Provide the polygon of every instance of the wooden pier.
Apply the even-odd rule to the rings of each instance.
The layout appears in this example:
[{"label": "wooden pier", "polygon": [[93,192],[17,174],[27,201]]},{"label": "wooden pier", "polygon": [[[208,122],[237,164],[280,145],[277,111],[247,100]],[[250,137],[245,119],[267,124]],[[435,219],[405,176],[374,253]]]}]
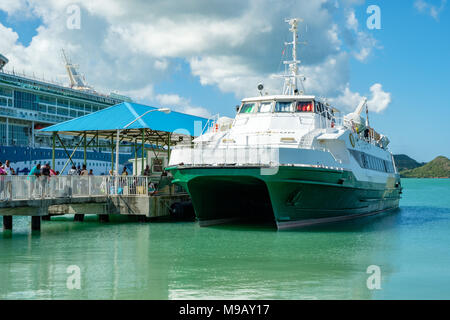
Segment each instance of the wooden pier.
[{"label": "wooden pier", "polygon": [[[41,229],[41,220],[49,220],[51,216],[69,214],[74,214],[74,221],[84,221],[84,214],[97,214],[101,222],[108,222],[110,215],[129,215],[140,216],[142,220],[170,215],[170,208],[173,203],[186,201],[190,199],[187,193],[175,193],[172,188],[166,188],[167,193],[148,193],[147,188],[148,183],[146,177],[122,177],[118,178],[89,176],[85,177],[51,177],[44,183],[37,180],[26,180],[27,177],[15,177],[10,181],[4,182],[6,186],[10,182],[10,198],[0,201],[0,214],[3,218],[3,230],[13,230],[13,216],[31,216],[31,230],[36,231]],[[29,191],[39,189],[37,196]],[[31,183],[35,187],[30,187]]]}]

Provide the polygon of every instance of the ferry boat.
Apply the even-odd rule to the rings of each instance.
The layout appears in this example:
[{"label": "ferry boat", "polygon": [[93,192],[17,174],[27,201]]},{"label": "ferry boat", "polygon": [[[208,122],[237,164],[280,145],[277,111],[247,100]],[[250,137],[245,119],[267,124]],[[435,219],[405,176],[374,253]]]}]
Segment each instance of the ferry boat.
[{"label": "ferry boat", "polygon": [[[227,222],[238,219],[262,219],[274,222],[279,229],[298,227],[339,221],[376,214],[398,208],[402,190],[400,178],[397,172],[392,154],[388,150],[389,139],[369,126],[367,99],[362,100],[354,112],[343,116],[339,110],[317,96],[306,94],[303,83],[305,78],[298,71],[299,62],[296,57],[298,41],[298,25],[301,19],[288,19],[293,40],[285,45],[292,45],[292,60],[285,61],[286,69],[282,95],[269,95],[263,92],[264,86],[259,84],[260,96],[243,99],[235,118],[218,118],[207,132],[185,145],[172,148],[169,169],[174,177],[173,182],[178,183],[189,193],[199,224],[203,226]],[[367,118],[362,117],[365,109]]]},{"label": "ferry boat", "polygon": [[[7,58],[0,54],[0,161],[10,160],[12,168],[19,174],[27,174],[32,167],[38,163],[52,163],[51,135],[37,131],[45,127],[88,114],[125,101],[131,102],[131,98],[115,93],[107,95],[99,93],[85,83],[84,77],[78,72],[77,67],[67,57],[63,50],[62,55],[70,81],[70,87],[24,75],[21,75],[14,71],[6,71],[4,67],[9,62]],[[111,160],[110,149],[104,148],[93,149],[87,150],[87,168],[92,169],[94,174],[107,174],[111,166]],[[55,171],[62,171],[67,161],[67,153],[61,148],[56,148]],[[82,165],[84,161],[84,152],[76,151],[72,159],[76,165]],[[61,136],[65,146],[75,146],[78,142],[77,138]],[[131,156],[131,149],[121,151],[120,163],[124,165]],[[66,167],[66,172],[70,167]]]}]

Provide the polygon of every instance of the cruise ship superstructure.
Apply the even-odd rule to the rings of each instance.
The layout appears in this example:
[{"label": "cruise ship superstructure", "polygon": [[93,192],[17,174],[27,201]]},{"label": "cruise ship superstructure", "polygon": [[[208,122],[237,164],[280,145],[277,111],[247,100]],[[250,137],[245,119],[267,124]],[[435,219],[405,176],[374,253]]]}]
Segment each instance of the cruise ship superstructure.
[{"label": "cruise ship superstructure", "polygon": [[[52,158],[51,145],[51,135],[37,131],[44,127],[88,114],[125,101],[132,101],[129,97],[113,93],[106,95],[97,92],[85,83],[84,78],[77,70],[76,65],[72,64],[63,51],[62,55],[65,61],[65,66],[70,82],[70,86],[66,86],[28,76],[21,75],[14,71],[5,71],[5,65],[9,62],[5,56],[0,55],[0,157],[1,161],[10,160],[13,168],[20,174],[25,174],[37,163],[51,163]],[[87,151],[87,167],[93,170],[93,174],[104,174],[109,172],[111,161],[110,149],[102,148]],[[67,155],[61,147],[56,149],[55,170],[63,170],[67,161]],[[76,151],[72,159],[76,165],[82,165],[84,160],[84,151]],[[77,138],[63,136],[62,140],[66,146],[74,146],[78,142]],[[131,153],[123,152],[120,159],[122,165],[130,157]]]},{"label": "cruise ship superstructure", "polygon": [[281,95],[269,95],[264,93],[263,85],[259,85],[260,96],[243,99],[235,118],[219,118],[206,133],[193,140],[192,144],[175,147],[171,153],[169,169],[175,177],[174,181],[186,189],[191,197],[197,218],[201,225],[210,225],[238,219],[263,219],[273,221],[279,229],[345,220],[384,212],[398,207],[402,188],[392,155],[388,150],[389,138],[376,132],[369,124],[367,100],[363,100],[352,113],[344,115],[325,101],[313,95],[306,94],[303,84],[304,77],[298,74],[297,45],[298,19],[289,19],[290,29],[293,35],[292,46],[292,61],[285,61],[286,69],[283,91]]}]

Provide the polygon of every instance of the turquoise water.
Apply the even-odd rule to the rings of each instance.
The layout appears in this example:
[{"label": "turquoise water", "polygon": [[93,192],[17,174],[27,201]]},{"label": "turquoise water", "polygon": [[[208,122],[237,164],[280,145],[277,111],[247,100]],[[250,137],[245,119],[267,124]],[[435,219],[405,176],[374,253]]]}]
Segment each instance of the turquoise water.
[{"label": "turquoise water", "polygon": [[[124,222],[98,223],[95,216],[88,217],[83,223],[73,222],[70,216],[42,222],[42,232],[30,234],[30,217],[15,218],[13,233],[0,231],[0,299],[245,299],[450,299],[450,179],[403,179],[404,192],[400,210],[391,214],[299,231],[277,231],[267,226],[235,225],[201,228],[194,223],[172,223],[166,222],[148,223]],[[369,276],[366,271],[369,265],[378,265],[381,271],[381,290],[368,290],[366,283]],[[80,289],[68,289],[66,283],[68,275],[66,268],[76,264],[80,269]]]}]

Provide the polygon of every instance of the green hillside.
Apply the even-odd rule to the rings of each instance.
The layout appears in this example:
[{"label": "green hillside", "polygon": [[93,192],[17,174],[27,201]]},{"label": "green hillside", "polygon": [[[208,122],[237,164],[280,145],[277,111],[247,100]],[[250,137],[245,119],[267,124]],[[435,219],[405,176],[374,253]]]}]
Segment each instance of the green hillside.
[{"label": "green hillside", "polygon": [[420,167],[412,169],[407,169],[400,172],[401,177],[416,178],[450,178],[450,160],[443,156],[438,156],[433,160]]},{"label": "green hillside", "polygon": [[394,158],[397,169],[400,172],[407,169],[414,169],[418,167],[422,166],[426,163],[420,163],[415,160],[404,154],[397,154],[399,155],[394,155]]}]

